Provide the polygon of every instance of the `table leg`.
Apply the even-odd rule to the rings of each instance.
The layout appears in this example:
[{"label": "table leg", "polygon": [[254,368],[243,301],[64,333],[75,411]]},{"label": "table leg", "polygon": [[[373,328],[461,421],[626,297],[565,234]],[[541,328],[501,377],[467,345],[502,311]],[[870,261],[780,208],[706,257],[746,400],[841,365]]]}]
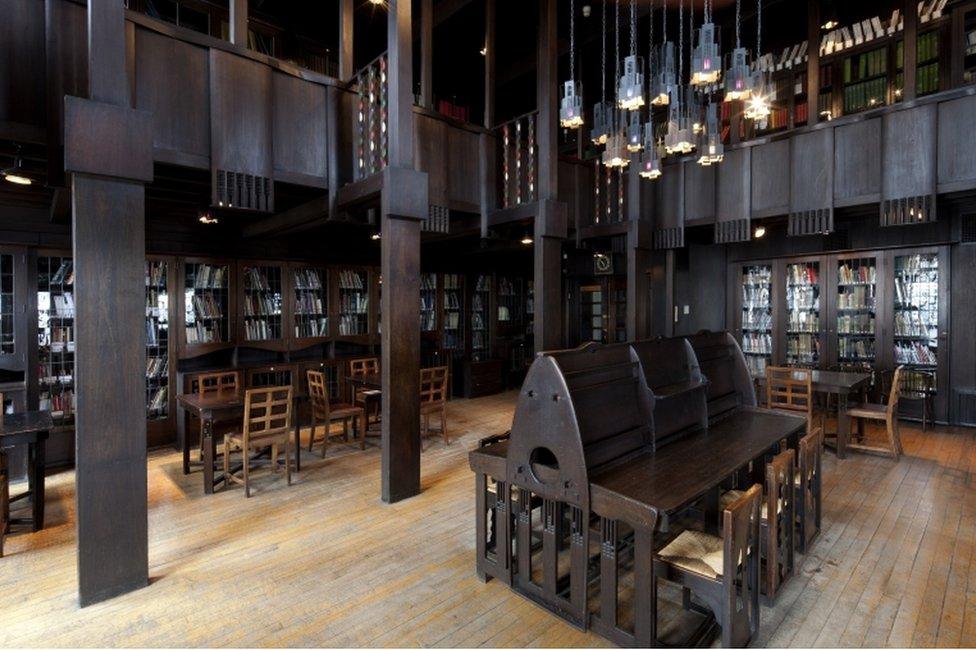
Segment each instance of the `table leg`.
[{"label": "table leg", "polygon": [[28,479],[32,505],[32,530],[36,532],[42,529],[44,525],[45,493],[45,464],[46,460],[45,445],[45,440],[39,437],[38,441],[28,444]]},{"label": "table leg", "polygon": [[653,566],[653,531],[641,526],[635,526],[634,572],[635,580],[635,638],[638,647],[648,648],[657,645],[656,620],[657,611],[655,581]]},{"label": "table leg", "polygon": [[850,418],[847,414],[848,398],[848,394],[843,392],[839,392],[837,402],[838,406],[837,421],[837,456],[842,459],[846,457],[846,451],[850,435]]},{"label": "table leg", "polygon": [[216,450],[213,434],[213,421],[211,417],[201,418],[202,422],[203,463],[204,487],[205,494],[214,494],[214,465]]},{"label": "table leg", "polygon": [[293,401],[293,416],[295,420],[295,429],[294,433],[295,439],[295,472],[301,472],[301,452],[302,448],[300,436],[301,427],[300,412],[300,405],[299,401],[296,397]]},{"label": "table leg", "polygon": [[178,431],[182,454],[182,468],[184,476],[190,474],[190,464],[189,445],[187,432],[185,424],[186,416],[185,410],[181,407],[178,411],[177,415],[179,419]]}]

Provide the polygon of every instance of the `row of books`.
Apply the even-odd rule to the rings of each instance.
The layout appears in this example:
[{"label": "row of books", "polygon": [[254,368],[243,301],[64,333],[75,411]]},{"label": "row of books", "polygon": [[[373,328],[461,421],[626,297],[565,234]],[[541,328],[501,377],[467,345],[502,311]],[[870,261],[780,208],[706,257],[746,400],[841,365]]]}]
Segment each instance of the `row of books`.
[{"label": "row of books", "polygon": [[454,350],[463,348],[463,339],[459,334],[449,331],[445,331],[443,342],[444,349],[450,349]]},{"label": "row of books", "polygon": [[819,333],[819,314],[807,312],[803,312],[794,312],[789,314],[787,329],[788,333]]},{"label": "row of books", "polygon": [[772,354],[772,338],[770,334],[756,333],[747,333],[743,335],[742,348],[744,352],[752,354]]},{"label": "row of books", "polygon": [[461,290],[461,276],[458,274],[445,274],[443,277],[443,282],[445,290]]},{"label": "row of books", "polygon": [[787,293],[787,308],[790,310],[819,310],[819,287],[808,287],[796,286],[788,288]]},{"label": "row of books", "polygon": [[361,290],[365,289],[364,274],[351,270],[344,270],[339,272],[339,283],[340,289],[349,290]]},{"label": "row of books", "polygon": [[508,278],[502,277],[498,280],[498,297],[511,296],[516,296],[516,293],[514,285]]},{"label": "row of books", "polygon": [[245,316],[280,316],[281,312],[281,303],[280,294],[246,294],[244,297],[244,312]]},{"label": "row of books", "polygon": [[302,319],[295,323],[295,337],[300,338],[323,337],[328,336],[328,318],[322,318]]},{"label": "row of books", "polygon": [[220,266],[205,264],[196,265],[193,273],[192,288],[199,289],[213,289],[226,288],[227,284],[228,266]]},{"label": "row of books", "polygon": [[742,299],[743,308],[759,309],[769,308],[771,300],[771,293],[769,287],[753,286],[743,286]]},{"label": "row of books", "polygon": [[424,312],[420,314],[420,323],[421,331],[427,332],[436,331],[436,314],[432,312]]},{"label": "row of books", "polygon": [[45,411],[50,411],[54,417],[67,419],[73,414],[74,404],[73,390],[66,390],[57,395],[41,396],[39,403],[40,410]]},{"label": "row of books", "polygon": [[482,331],[486,330],[486,325],[484,319],[484,315],[478,312],[472,313],[472,330],[478,331]]},{"label": "row of books", "polygon": [[74,318],[75,312],[75,301],[71,292],[67,292],[62,294],[52,296],[53,300],[53,311],[55,316],[62,318]]},{"label": "row of books", "polygon": [[458,312],[445,312],[444,317],[444,326],[445,330],[457,330],[460,326],[461,314]]},{"label": "row of books", "polygon": [[364,335],[368,333],[368,326],[365,318],[355,314],[342,314],[339,320],[339,336],[351,336]]},{"label": "row of books", "polygon": [[839,315],[837,319],[837,330],[838,334],[875,334],[875,318],[873,314],[851,314]]},{"label": "row of books", "polygon": [[[271,291],[272,289],[266,274],[261,267],[247,267],[244,272],[244,283],[245,291]],[[280,283],[278,283],[277,291],[280,291]]]},{"label": "row of books", "polygon": [[930,281],[937,281],[938,259],[936,255],[921,255],[917,254],[898,258],[896,268],[896,275],[903,278],[912,277],[920,273],[925,273]]},{"label": "row of books", "polygon": [[157,417],[166,416],[168,409],[168,387],[162,386],[150,392],[147,403],[147,407],[150,417]]},{"label": "row of books", "polygon": [[73,262],[69,260],[62,261],[54,275],[51,278],[49,284],[52,285],[72,285],[74,277],[73,274]]},{"label": "row of books", "polygon": [[844,114],[850,114],[885,105],[887,101],[888,82],[885,77],[870,80],[853,84],[844,88],[843,109]]},{"label": "row of books", "polygon": [[837,307],[841,309],[873,309],[875,306],[874,286],[862,285],[845,287],[837,296]]},{"label": "row of books", "polygon": [[845,85],[887,74],[887,49],[883,47],[846,58],[843,63],[843,81]]},{"label": "row of books", "polygon": [[768,364],[768,359],[763,356],[750,355],[746,357],[746,364],[751,376],[756,377],[765,377],[766,372],[766,368]]},{"label": "row of books", "polygon": [[462,310],[461,298],[460,293],[450,292],[445,292],[444,297],[444,306],[445,310]]},{"label": "row of books", "polygon": [[819,336],[808,333],[800,333],[787,336],[787,354],[788,358],[799,358],[808,361],[820,357],[820,341]]},{"label": "row of books", "polygon": [[168,325],[164,323],[161,325],[155,321],[146,319],[146,330],[147,336],[146,340],[147,346],[155,346],[165,345],[168,337]]},{"label": "row of books", "polygon": [[41,341],[41,345],[46,345],[52,353],[61,353],[66,352],[73,353],[75,350],[75,342],[73,334],[73,327],[67,326],[56,326],[50,328],[49,337],[47,341]]},{"label": "row of books", "polygon": [[305,269],[295,269],[293,275],[296,290],[319,290],[323,289],[322,270],[307,268]]},{"label": "row of books", "polygon": [[789,125],[789,113],[787,108],[772,108],[767,117],[763,120],[759,126],[760,130],[775,130],[787,128]]},{"label": "row of books", "polygon": [[421,274],[420,283],[420,290],[423,291],[428,290],[432,291],[436,290],[437,286],[436,278],[436,274],[429,273]]},{"label": "row of books", "polygon": [[838,338],[838,358],[845,359],[870,360],[875,358],[875,343],[873,339],[867,338]]},{"label": "row of books", "polygon": [[791,285],[817,285],[819,278],[818,267],[815,265],[792,264],[787,267],[787,282]]},{"label": "row of books", "polygon": [[436,308],[436,296],[428,293],[423,293],[420,295],[421,311],[428,312],[433,312]]},{"label": "row of books", "polygon": [[750,330],[768,330],[772,328],[772,317],[768,310],[744,310],[742,322],[742,328]]},{"label": "row of books", "polygon": [[249,341],[261,341],[276,340],[281,338],[281,328],[280,321],[275,320],[273,323],[270,319],[259,318],[245,321],[245,338]]},{"label": "row of books", "polygon": [[207,324],[199,321],[192,325],[187,325],[185,329],[186,335],[186,342],[189,344],[214,343],[223,342],[223,325],[219,323]]},{"label": "row of books", "polygon": [[916,76],[916,94],[919,96],[929,94],[938,91],[940,82],[939,67],[938,61],[918,66]]},{"label": "row of books", "polygon": [[486,334],[482,331],[472,331],[472,350],[487,350],[486,339]]},{"label": "row of books", "polygon": [[166,264],[163,262],[155,262],[147,262],[146,287],[155,287],[165,289],[166,285]]},{"label": "row of books", "polygon": [[479,275],[476,280],[475,289],[476,292],[487,292],[491,290],[491,281],[490,276],[484,275]]},{"label": "row of books", "polygon": [[209,292],[207,293],[195,294],[192,299],[193,312],[197,320],[204,319],[218,319],[223,318],[223,307],[224,300]]},{"label": "row of books", "polygon": [[47,388],[58,386],[62,391],[65,386],[69,386],[73,384],[73,376],[71,373],[59,374],[45,374],[48,370],[42,366],[40,370],[39,384]]},{"label": "row of books", "polygon": [[485,311],[487,308],[486,304],[487,302],[487,297],[480,294],[475,294],[472,299],[472,311]]},{"label": "row of books", "polygon": [[325,314],[327,310],[322,295],[314,292],[303,292],[296,295],[295,308],[296,315],[314,315]]},{"label": "row of books", "polygon": [[345,293],[340,296],[340,311],[344,314],[366,314],[368,311],[369,297],[364,293]]},{"label": "row of books", "polygon": [[168,378],[168,360],[166,356],[159,356],[157,357],[147,357],[146,364],[146,379],[164,379]]},{"label": "row of books", "polygon": [[936,352],[923,342],[904,342],[898,343],[894,346],[896,364],[911,364],[934,365],[937,363]]},{"label": "row of books", "polygon": [[923,313],[916,311],[896,311],[895,315],[894,328],[895,336],[906,336],[936,338],[938,329],[936,320],[923,317]]}]

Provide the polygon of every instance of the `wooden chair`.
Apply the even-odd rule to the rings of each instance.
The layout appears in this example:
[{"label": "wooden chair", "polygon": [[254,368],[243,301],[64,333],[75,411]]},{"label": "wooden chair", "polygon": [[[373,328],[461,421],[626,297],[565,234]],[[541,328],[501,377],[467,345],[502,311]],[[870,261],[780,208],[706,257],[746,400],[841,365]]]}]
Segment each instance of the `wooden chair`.
[{"label": "wooden chair", "polygon": [[[225,438],[224,469],[225,486],[231,481],[244,484],[246,498],[250,496],[250,452],[271,447],[271,463],[272,471],[277,472],[279,446],[284,448],[284,460],[287,482],[291,486],[292,402],[293,388],[290,386],[250,389],[245,392],[243,431],[239,434],[230,432]],[[230,471],[230,453],[233,448],[242,450],[243,476],[239,477]]]},{"label": "wooden chair", "polygon": [[[923,432],[927,431],[928,421],[934,417],[934,403],[936,383],[936,373],[926,370],[911,369],[904,372],[902,379],[899,394],[899,401],[921,402],[922,420],[922,428]],[[885,402],[890,394],[890,388],[893,382],[894,371],[884,371],[881,375],[880,385],[881,389],[881,397],[879,401]]]},{"label": "wooden chair", "polygon": [[[353,390],[351,400],[353,405],[363,408],[366,413],[366,424],[369,425],[370,412],[374,412],[378,418],[382,391],[375,389],[356,388]],[[379,359],[375,357],[364,358],[349,360],[349,376],[357,378],[381,373]]]},{"label": "wooden chair", "polygon": [[365,449],[365,435],[366,425],[364,408],[344,403],[330,404],[327,382],[325,375],[321,371],[307,370],[308,391],[311,405],[312,422],[309,443],[309,451],[311,452],[316,439],[316,433],[319,426],[324,424],[324,434],[322,440],[321,457],[325,457],[330,438],[338,434],[331,431],[332,422],[342,422],[342,434],[348,441],[350,421],[354,432],[358,430],[361,449]]},{"label": "wooden chair", "polygon": [[[686,603],[690,603],[689,591],[695,593],[709,606],[721,628],[721,646],[726,647],[744,647],[759,629],[759,600],[760,508],[762,489],[757,483],[726,506],[722,514],[722,538],[695,530],[685,530],[658,553],[654,561],[654,575],[682,585]],[[652,580],[652,589],[657,591],[657,580]]]},{"label": "wooden chair", "polygon": [[819,428],[800,439],[798,447],[798,471],[794,482],[796,487],[795,501],[798,526],[797,547],[801,552],[806,553],[815,537],[819,534],[821,523],[822,489],[822,463],[823,431]]},{"label": "wooden chair", "polygon": [[[197,379],[197,394],[203,396],[221,397],[227,395],[233,394],[238,392],[240,387],[239,380],[239,373],[235,371],[219,371],[221,372],[204,373],[200,374]],[[199,438],[200,452],[202,461],[203,455],[203,423],[201,420],[200,425],[201,428]]]},{"label": "wooden chair", "polygon": [[445,444],[449,444],[449,440],[446,425],[446,406],[448,397],[449,373],[447,365],[430,368],[425,368],[420,370],[420,410],[422,421],[423,436],[429,433],[431,415],[439,414],[440,428]]},{"label": "wooden chair", "polygon": [[[793,575],[795,563],[794,543],[795,539],[795,451],[787,450],[780,453],[765,465],[765,487],[760,511],[762,576],[761,587],[768,604],[772,604],[781,585]],[[720,497],[720,506],[725,507],[743,495],[743,491],[729,490]]]},{"label": "wooden chair", "polygon": [[766,371],[766,408],[788,412],[806,417],[807,421],[807,433],[813,430],[813,416],[814,394],[812,388],[812,371],[808,369],[767,366]]},{"label": "wooden chair", "polygon": [[[848,408],[846,413],[852,420],[852,426],[856,421],[857,427],[856,442],[848,443],[848,449],[888,454],[897,460],[903,452],[900,437],[900,430],[897,416],[901,385],[901,379],[904,367],[900,366],[895,369],[891,385],[887,404],[872,404],[868,403],[856,405]],[[886,437],[887,446],[872,444],[865,444],[863,438],[865,421],[880,421],[885,423]]]}]

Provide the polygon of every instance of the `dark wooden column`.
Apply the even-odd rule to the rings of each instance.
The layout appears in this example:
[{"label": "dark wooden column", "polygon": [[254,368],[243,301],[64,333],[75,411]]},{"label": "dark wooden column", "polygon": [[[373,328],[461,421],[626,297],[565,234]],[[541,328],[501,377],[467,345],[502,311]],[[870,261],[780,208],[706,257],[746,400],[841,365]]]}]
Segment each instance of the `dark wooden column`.
[{"label": "dark wooden column", "polygon": [[903,44],[904,60],[903,76],[904,84],[902,99],[907,102],[916,99],[917,52],[918,18],[917,0],[904,0],[902,11],[904,18]]},{"label": "dark wooden column", "polygon": [[235,45],[246,48],[248,44],[248,0],[230,0],[230,41]]},{"label": "dark wooden column", "polygon": [[562,243],[566,236],[567,213],[566,206],[557,202],[558,188],[558,123],[557,61],[558,57],[557,22],[557,0],[540,0],[540,14],[538,39],[537,102],[538,109],[537,138],[539,167],[537,180],[538,206],[534,230],[534,295],[536,307],[534,318],[534,338],[536,350],[555,349],[563,346],[562,305]]},{"label": "dark wooden column", "polygon": [[807,83],[808,125],[814,125],[819,121],[820,57],[821,26],[820,19],[820,0],[808,0],[808,21],[807,38],[808,42]]},{"label": "dark wooden column", "polygon": [[411,0],[390,0],[388,23],[389,166],[385,169],[381,203],[381,265],[383,284],[381,304],[383,319],[381,340],[383,405],[382,410],[382,499],[387,502],[397,502],[420,492],[420,428],[419,419],[420,326],[418,317],[420,262],[420,224],[428,212],[427,174],[414,170],[411,17]]},{"label": "dark wooden column", "polygon": [[628,339],[635,340],[648,337],[650,333],[648,320],[650,288],[651,246],[651,228],[652,222],[641,219],[641,186],[642,180],[639,175],[639,155],[634,155],[628,168],[627,183],[627,216],[629,223],[626,252],[627,298],[626,326]]},{"label": "dark wooden column", "polygon": [[76,497],[77,505],[79,599],[82,607],[143,586],[148,583],[146,454],[144,266],[145,262],[144,184],[153,178],[151,114],[131,109],[126,63],[124,9],[118,0],[88,0],[89,98],[65,97],[65,171],[71,175],[76,312]]},{"label": "dark wooden column", "polygon": [[496,11],[495,0],[485,0],[485,23],[486,27],[485,34],[484,100],[484,125],[487,129],[495,126],[495,48],[496,33],[495,18]]},{"label": "dark wooden column", "polygon": [[421,23],[420,35],[421,51],[421,105],[426,108],[432,108],[433,97],[432,92],[432,57],[433,35],[433,0],[421,0],[421,11],[420,15]]},{"label": "dark wooden column", "polygon": [[339,50],[338,54],[339,66],[339,78],[344,81],[348,81],[352,76],[354,72],[353,62],[354,56],[353,46],[354,42],[354,0],[339,0]]},{"label": "dark wooden column", "polygon": [[[482,133],[479,137],[479,163],[481,226],[481,238],[488,237],[488,213],[497,208],[496,201],[495,183],[497,171],[497,159],[495,153],[496,140],[490,134]],[[484,125],[487,130],[494,126],[495,114],[495,0],[485,0],[485,37],[484,46],[485,50],[484,75]]]}]

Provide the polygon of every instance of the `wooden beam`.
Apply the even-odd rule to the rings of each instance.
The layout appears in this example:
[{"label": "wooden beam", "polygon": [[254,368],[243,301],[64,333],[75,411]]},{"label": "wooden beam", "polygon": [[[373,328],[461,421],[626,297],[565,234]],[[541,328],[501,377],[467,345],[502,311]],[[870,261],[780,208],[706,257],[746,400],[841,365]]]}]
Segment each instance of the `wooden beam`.
[{"label": "wooden beam", "polygon": [[235,45],[246,48],[248,44],[248,0],[230,0],[230,42]]},{"label": "wooden beam", "polygon": [[434,15],[433,22],[433,26],[438,26],[450,18],[459,11],[474,1],[472,0],[444,0],[438,4]]},{"label": "wooden beam", "polygon": [[125,51],[124,8],[121,2],[94,1],[89,3],[88,12],[89,27],[88,38],[89,99],[119,105],[128,105],[130,100],[128,78],[125,66]]},{"label": "wooden beam", "polygon": [[433,38],[433,0],[421,0],[420,24],[421,32],[420,40],[421,44],[421,106],[428,108],[433,108],[432,81],[432,60]]},{"label": "wooden beam", "polygon": [[354,40],[354,7],[353,0],[339,0],[339,78],[344,81],[350,80],[354,72],[354,52],[353,48]]},{"label": "wooden beam", "polygon": [[820,39],[821,29],[820,6],[821,0],[808,0],[807,7],[807,38],[808,42],[807,51],[808,58],[807,65],[807,110],[808,116],[807,121],[808,125],[814,125],[819,121],[820,57]]},{"label": "wooden beam", "polygon": [[903,41],[904,62],[903,73],[904,86],[902,96],[902,101],[910,101],[916,99],[917,55],[918,15],[917,0],[904,0],[902,10],[904,22]]},{"label": "wooden beam", "polygon": [[538,41],[537,105],[538,111],[537,138],[539,169],[537,183],[539,201],[556,200],[558,192],[558,126],[557,122],[558,112],[557,63],[558,53],[557,30],[557,0],[540,0],[539,5],[540,9]]},{"label": "wooden beam", "polygon": [[414,131],[412,73],[413,66],[411,28],[411,0],[389,0],[388,15],[388,148],[388,164],[392,167],[413,168],[413,143]]},{"label": "wooden beam", "polygon": [[535,306],[533,324],[534,340],[536,351],[558,349],[564,346],[562,315],[563,310],[562,289],[562,245],[566,235],[566,213],[565,204],[550,201],[539,203],[539,213],[534,220],[533,247],[533,287]]},{"label": "wooden beam", "polygon": [[485,32],[484,93],[484,128],[492,128],[495,124],[495,85],[496,69],[495,62],[496,28],[495,24],[496,10],[496,0],[485,0],[485,22],[486,28]]},{"label": "wooden beam", "polygon": [[252,223],[243,228],[242,233],[243,238],[249,238],[282,234],[294,228],[306,225],[312,222],[323,221],[329,214],[329,207],[330,201],[329,196],[323,196],[291,209]]}]

